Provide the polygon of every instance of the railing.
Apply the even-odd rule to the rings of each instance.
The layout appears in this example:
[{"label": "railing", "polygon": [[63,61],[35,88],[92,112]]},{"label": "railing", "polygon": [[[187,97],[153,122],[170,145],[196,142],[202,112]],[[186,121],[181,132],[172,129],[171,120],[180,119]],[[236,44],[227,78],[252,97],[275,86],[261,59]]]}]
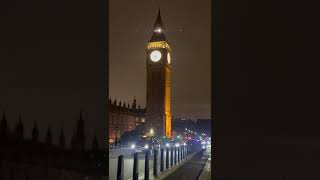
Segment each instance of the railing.
[{"label": "railing", "polygon": [[[144,152],[135,152],[133,155],[133,167],[125,167],[128,168],[132,168],[132,176],[132,180],[139,180],[139,173],[143,175],[145,180],[150,180],[150,173],[154,177],[158,177],[163,173],[175,167],[181,163],[186,160],[187,157],[198,149],[194,148],[189,148],[191,147],[184,145],[179,146],[162,148],[159,150],[148,150]],[[124,180],[124,155],[118,156],[117,175],[117,180]],[[144,155],[144,173],[139,172],[139,155]],[[126,177],[126,179],[131,179],[131,178]],[[151,164],[151,171],[149,164]]]}]

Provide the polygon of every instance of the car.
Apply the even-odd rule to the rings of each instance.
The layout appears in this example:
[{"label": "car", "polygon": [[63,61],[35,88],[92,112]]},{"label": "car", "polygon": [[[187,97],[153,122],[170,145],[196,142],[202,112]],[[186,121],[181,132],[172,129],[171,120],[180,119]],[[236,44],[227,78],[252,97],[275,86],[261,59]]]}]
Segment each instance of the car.
[{"label": "car", "polygon": [[160,143],[156,138],[150,137],[145,137],[143,138],[142,138],[138,141],[136,142],[136,146],[143,147],[143,151],[150,150],[159,149],[160,147]]}]

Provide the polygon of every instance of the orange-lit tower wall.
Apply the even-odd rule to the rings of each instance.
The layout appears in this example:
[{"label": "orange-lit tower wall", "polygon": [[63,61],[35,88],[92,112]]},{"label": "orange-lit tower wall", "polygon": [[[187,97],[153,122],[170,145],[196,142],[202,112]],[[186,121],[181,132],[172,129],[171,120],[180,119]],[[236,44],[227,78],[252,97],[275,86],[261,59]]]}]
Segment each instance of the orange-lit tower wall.
[{"label": "orange-lit tower wall", "polygon": [[166,68],[165,91],[165,117],[166,115],[165,124],[165,133],[167,138],[171,138],[171,129],[172,131],[171,124],[171,90],[171,67],[168,63],[166,67]]},{"label": "orange-lit tower wall", "polygon": [[147,86],[146,121],[146,129],[147,133],[152,130],[155,136],[160,137],[166,136],[167,138],[171,138],[171,63],[171,48],[168,43],[164,35],[165,29],[163,25],[159,11],[157,19],[154,25],[154,31],[152,36],[146,47],[146,56],[147,78]]}]

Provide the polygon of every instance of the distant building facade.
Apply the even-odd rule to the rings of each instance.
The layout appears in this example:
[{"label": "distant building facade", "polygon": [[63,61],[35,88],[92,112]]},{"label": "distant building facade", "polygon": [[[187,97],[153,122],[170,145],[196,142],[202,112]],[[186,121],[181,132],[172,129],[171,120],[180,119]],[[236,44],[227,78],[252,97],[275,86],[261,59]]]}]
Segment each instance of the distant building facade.
[{"label": "distant building facade", "polygon": [[0,174],[1,180],[85,180],[107,180],[107,154],[105,150],[99,149],[98,142],[95,136],[93,140],[91,149],[84,149],[84,124],[81,116],[77,123],[77,129],[72,138],[71,148],[66,148],[65,137],[63,131],[60,132],[59,141],[59,145],[52,144],[53,136],[49,126],[43,143],[39,141],[39,131],[36,122],[33,126],[31,139],[24,138],[24,127],[21,118],[12,131],[7,125],[6,117],[4,114],[0,124]]},{"label": "distant building facade", "polygon": [[197,129],[202,132],[206,133],[207,135],[211,136],[211,128],[212,120],[210,119],[197,119],[196,124]]},{"label": "distant building facade", "polygon": [[123,105],[121,101],[118,103],[116,99],[112,101],[110,97],[108,105],[109,111],[109,143],[114,143],[118,140],[119,140],[121,136],[124,132],[132,130],[139,126],[143,123],[145,123],[145,112],[146,110],[141,108],[139,104],[137,107],[136,99],[134,98],[133,102],[131,105],[124,102]]},{"label": "distant building facade", "polygon": [[[174,117],[173,119],[172,117],[173,129],[173,137],[176,137],[177,134],[184,135],[182,134],[187,134],[186,131],[186,129],[197,132],[207,134],[210,138],[211,134],[211,119],[199,119],[195,120],[184,118]],[[190,135],[185,135],[187,141],[190,138],[195,138],[195,136],[189,134]]]},{"label": "distant building facade", "polygon": [[185,128],[190,129],[195,129],[196,123],[194,120],[190,119],[175,117],[173,117],[172,120],[172,124],[173,124],[172,128],[173,132],[173,137],[176,137],[177,132],[178,134],[182,134],[185,130]]}]

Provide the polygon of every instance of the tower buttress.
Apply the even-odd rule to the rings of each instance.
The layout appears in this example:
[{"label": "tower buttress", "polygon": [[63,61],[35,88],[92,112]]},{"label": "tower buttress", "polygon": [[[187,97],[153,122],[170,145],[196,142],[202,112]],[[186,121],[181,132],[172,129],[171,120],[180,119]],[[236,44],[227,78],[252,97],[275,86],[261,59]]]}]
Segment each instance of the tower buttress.
[{"label": "tower buttress", "polygon": [[135,111],[136,107],[136,100],[134,96],[133,104],[132,105],[132,109],[134,109]]},{"label": "tower buttress", "polygon": [[59,143],[60,147],[64,148],[65,146],[65,138],[64,133],[62,128],[61,130],[59,139]]},{"label": "tower buttress", "polygon": [[38,142],[39,132],[38,127],[36,122],[34,122],[32,133],[32,141],[36,142],[37,140]]},{"label": "tower buttress", "polygon": [[46,140],[47,145],[52,145],[52,136],[51,127],[52,126],[48,125],[47,134],[46,132],[46,137],[45,142]]},{"label": "tower buttress", "polygon": [[24,137],[24,127],[22,121],[21,115],[19,115],[19,120],[17,124],[15,129],[15,133],[17,140],[22,140]]},{"label": "tower buttress", "polygon": [[73,136],[72,139],[72,145],[74,149],[80,150],[84,150],[85,146],[85,142],[84,127],[84,121],[82,116],[83,110],[82,108],[80,111],[80,117],[78,121],[77,122],[77,126],[76,131]]},{"label": "tower buttress", "polygon": [[8,126],[6,118],[5,112],[3,112],[2,119],[0,125],[0,136],[4,137],[8,136],[9,130],[8,131]]}]

